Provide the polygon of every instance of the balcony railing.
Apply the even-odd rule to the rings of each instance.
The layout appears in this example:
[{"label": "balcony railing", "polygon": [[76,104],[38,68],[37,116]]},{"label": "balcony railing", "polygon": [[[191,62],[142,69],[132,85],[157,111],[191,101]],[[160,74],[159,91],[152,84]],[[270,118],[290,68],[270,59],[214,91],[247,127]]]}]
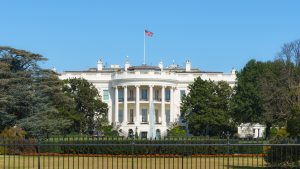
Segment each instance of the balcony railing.
[{"label": "balcony railing", "polygon": [[137,100],[133,97],[130,97],[126,100],[130,101],[134,101]]},{"label": "balcony railing", "polygon": [[160,98],[154,98],[154,101],[162,101],[162,99]]},{"label": "balcony railing", "polygon": [[140,98],[140,101],[148,101],[148,98]]},{"label": "balcony railing", "polygon": [[[132,97],[131,98],[127,98],[127,101],[136,101],[136,98]],[[162,98],[155,98],[152,100],[160,102],[162,101]],[[147,98],[140,98],[140,101],[149,101],[149,99]],[[120,102],[124,102],[124,98],[119,98],[118,101]],[[170,102],[170,99],[168,98],[165,99],[166,102]]]}]

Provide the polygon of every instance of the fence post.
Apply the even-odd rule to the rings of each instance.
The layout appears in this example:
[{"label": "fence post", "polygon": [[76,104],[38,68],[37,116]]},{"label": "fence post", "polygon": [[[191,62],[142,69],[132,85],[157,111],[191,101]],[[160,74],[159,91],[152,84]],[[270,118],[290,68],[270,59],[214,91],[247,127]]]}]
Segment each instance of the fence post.
[{"label": "fence post", "polygon": [[134,144],[134,139],[132,139],[131,146],[131,151],[132,159],[132,163],[131,166],[132,164],[132,169],[134,169],[134,146],[135,142]]},{"label": "fence post", "polygon": [[229,169],[229,152],[230,138],[230,133],[227,131],[226,135],[227,139],[227,169]]},{"label": "fence post", "polygon": [[40,169],[40,139],[36,140],[39,142],[37,142],[37,146],[38,160],[38,169]]}]

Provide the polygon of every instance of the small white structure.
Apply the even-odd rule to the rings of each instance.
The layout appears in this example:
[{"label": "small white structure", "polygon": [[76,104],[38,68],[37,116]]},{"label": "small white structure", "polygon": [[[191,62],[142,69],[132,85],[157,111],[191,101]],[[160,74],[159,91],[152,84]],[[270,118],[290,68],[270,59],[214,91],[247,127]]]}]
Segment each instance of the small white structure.
[{"label": "small white structure", "polygon": [[253,124],[249,123],[243,123],[238,126],[238,134],[240,138],[260,138],[264,137],[264,135],[266,127],[264,125],[257,123]]},{"label": "small white structure", "polygon": [[182,67],[174,63],[168,67],[164,67],[163,62],[159,62],[158,66],[140,65],[136,66],[130,65],[128,59],[122,68],[120,65],[112,65],[105,67],[102,60],[97,61],[97,68],[91,68],[87,70],[75,71],[66,71],[60,74],[60,79],[79,78],[83,78],[94,84],[98,90],[104,102],[108,104],[108,119],[115,127],[119,129],[120,134],[127,136],[133,133],[137,132],[140,137],[145,138],[162,137],[166,135],[169,128],[173,124],[180,121],[180,112],[181,96],[189,93],[188,86],[193,83],[195,78],[200,77],[204,80],[221,81],[227,81],[232,88],[235,84],[236,80],[236,74],[231,72],[226,73],[220,72],[203,71],[197,68],[193,68],[190,61],[186,61]]}]

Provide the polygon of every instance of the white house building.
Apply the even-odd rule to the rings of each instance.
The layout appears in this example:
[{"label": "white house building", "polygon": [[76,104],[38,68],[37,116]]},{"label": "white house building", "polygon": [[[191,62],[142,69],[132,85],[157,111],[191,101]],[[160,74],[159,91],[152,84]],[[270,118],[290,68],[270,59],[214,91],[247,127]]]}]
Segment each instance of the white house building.
[{"label": "white house building", "polygon": [[202,71],[196,68],[192,68],[190,61],[186,61],[183,67],[174,64],[164,68],[162,61],[156,66],[140,65],[142,66],[131,66],[127,60],[124,67],[117,65],[111,65],[109,68],[104,66],[103,61],[99,60],[97,63],[97,68],[91,68],[85,71],[65,71],[60,76],[61,79],[76,78],[83,78],[94,84],[102,97],[103,101],[109,105],[108,120],[119,128],[119,132],[125,136],[137,132],[141,138],[152,138],[166,135],[171,124],[180,120],[180,110],[181,96],[188,93],[188,85],[192,83],[196,77],[200,76],[203,80],[224,81],[228,82],[230,86],[234,86],[236,78],[235,69],[228,73],[218,72],[208,72]]}]

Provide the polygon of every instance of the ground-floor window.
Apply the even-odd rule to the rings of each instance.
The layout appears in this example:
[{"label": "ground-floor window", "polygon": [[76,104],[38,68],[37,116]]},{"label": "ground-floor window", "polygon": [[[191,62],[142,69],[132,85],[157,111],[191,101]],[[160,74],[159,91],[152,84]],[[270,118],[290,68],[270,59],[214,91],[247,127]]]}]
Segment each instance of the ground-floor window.
[{"label": "ground-floor window", "polygon": [[119,120],[120,123],[123,122],[123,110],[119,110],[119,118],[118,116]]},{"label": "ground-floor window", "polygon": [[128,136],[129,138],[133,138],[134,137],[134,133],[132,129],[129,129],[128,132]]},{"label": "ground-floor window", "polygon": [[129,116],[129,123],[133,123],[134,121],[134,110],[132,109],[130,109]]},{"label": "ground-floor window", "polygon": [[170,110],[166,109],[165,116],[166,114],[166,123],[169,123],[170,121]]},{"label": "ground-floor window", "polygon": [[155,122],[158,123],[159,123],[159,113],[158,109],[155,109]]},{"label": "ground-floor window", "polygon": [[156,132],[156,139],[160,139],[161,137],[160,129],[157,129]]},{"label": "ground-floor window", "polygon": [[148,118],[147,109],[142,109],[142,122],[144,123],[148,122]]},{"label": "ground-floor window", "polygon": [[146,140],[147,136],[147,132],[141,132],[141,138],[145,138]]}]

